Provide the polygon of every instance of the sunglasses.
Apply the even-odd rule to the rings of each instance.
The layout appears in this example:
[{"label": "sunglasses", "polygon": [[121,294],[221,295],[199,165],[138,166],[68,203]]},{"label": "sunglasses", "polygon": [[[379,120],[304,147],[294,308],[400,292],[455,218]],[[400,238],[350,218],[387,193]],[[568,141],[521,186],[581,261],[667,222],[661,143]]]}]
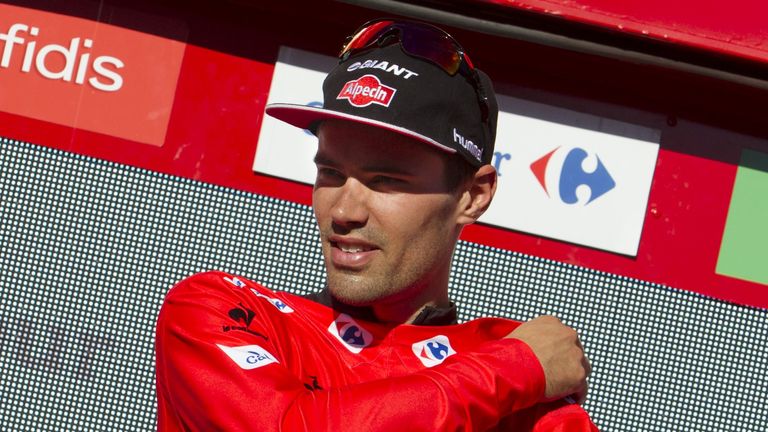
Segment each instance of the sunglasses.
[{"label": "sunglasses", "polygon": [[356,31],[352,36],[348,37],[339,55],[340,62],[347,60],[351,55],[376,47],[382,47],[398,42],[405,53],[424,59],[438,66],[451,76],[459,74],[467,79],[475,88],[481,110],[483,123],[487,121],[489,113],[488,99],[481,83],[479,75],[467,54],[458,42],[451,35],[436,27],[425,23],[410,21],[397,21],[386,19],[368,21]]}]

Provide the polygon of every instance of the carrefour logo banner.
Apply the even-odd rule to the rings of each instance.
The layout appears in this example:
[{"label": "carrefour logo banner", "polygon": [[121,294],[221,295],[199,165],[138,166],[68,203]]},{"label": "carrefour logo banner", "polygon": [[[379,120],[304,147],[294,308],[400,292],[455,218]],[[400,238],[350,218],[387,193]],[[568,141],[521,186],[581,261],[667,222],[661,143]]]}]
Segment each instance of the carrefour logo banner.
[{"label": "carrefour logo banner", "polygon": [[[498,95],[500,110],[496,146],[493,162],[500,174],[497,194],[490,209],[479,221],[503,228],[516,230],[627,255],[636,255],[639,244],[649,192],[659,147],[660,133],[656,130],[561,108]],[[317,147],[317,139],[309,133],[265,115],[261,130],[253,166],[254,171],[312,185],[316,171],[312,161]],[[338,59],[282,46],[275,69],[267,103],[280,102],[318,106],[322,104],[322,83],[325,76],[337,63]]]},{"label": "carrefour logo banner", "polygon": [[636,255],[641,235],[648,198],[659,148],[660,133],[656,130],[561,108],[499,95],[500,112],[494,163],[500,175],[497,194],[489,210],[480,220],[485,223],[628,255]]}]

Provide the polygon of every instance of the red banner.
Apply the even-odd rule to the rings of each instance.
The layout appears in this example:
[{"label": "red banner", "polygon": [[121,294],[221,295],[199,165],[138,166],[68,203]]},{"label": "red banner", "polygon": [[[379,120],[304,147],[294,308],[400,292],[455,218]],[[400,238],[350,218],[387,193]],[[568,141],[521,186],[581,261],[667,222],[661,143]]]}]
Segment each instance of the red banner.
[{"label": "red banner", "polygon": [[0,79],[2,83],[0,110],[57,124],[100,133],[158,146],[164,143],[185,45],[179,42],[89,20],[8,5],[0,5],[0,39],[4,44],[0,66]]},{"label": "red banner", "polygon": [[712,1],[708,2],[694,1],[635,0],[625,1],[595,0],[476,0],[480,3],[491,3],[517,9],[521,9],[604,27],[614,31],[631,33],[642,36],[762,62],[768,64],[768,29],[766,25],[768,14],[768,3],[758,0]]}]

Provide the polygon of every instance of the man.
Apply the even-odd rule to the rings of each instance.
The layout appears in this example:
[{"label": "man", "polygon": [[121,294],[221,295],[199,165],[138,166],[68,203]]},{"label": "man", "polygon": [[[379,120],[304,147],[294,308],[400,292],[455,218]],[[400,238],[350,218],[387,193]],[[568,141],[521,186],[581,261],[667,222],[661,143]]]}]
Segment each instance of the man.
[{"label": "man", "polygon": [[313,200],[327,273],[327,290],[307,298],[271,290],[240,277],[214,272],[193,276],[170,290],[160,314],[157,330],[158,429],[163,430],[319,430],[340,431],[547,430],[568,431],[597,430],[575,400],[584,401],[589,366],[575,332],[550,316],[523,323],[490,317],[456,325],[456,307],[448,300],[448,279],[453,251],[463,226],[475,222],[490,204],[496,185],[496,172],[490,163],[498,110],[489,77],[474,67],[457,42],[437,28],[422,23],[381,20],[364,25],[345,46],[338,65],[324,81],[324,108],[277,104],[267,107],[267,113],[297,126],[313,130],[319,139]]}]

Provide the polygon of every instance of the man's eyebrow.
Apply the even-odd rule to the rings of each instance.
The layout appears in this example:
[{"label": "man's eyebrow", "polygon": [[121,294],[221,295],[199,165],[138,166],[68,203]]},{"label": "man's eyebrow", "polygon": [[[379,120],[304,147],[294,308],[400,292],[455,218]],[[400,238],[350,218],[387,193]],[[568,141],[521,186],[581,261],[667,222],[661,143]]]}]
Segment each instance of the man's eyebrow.
[{"label": "man's eyebrow", "polygon": [[403,176],[411,176],[415,173],[398,165],[368,165],[363,167],[364,171],[382,174],[396,175]]},{"label": "man's eyebrow", "polygon": [[334,162],[329,158],[324,155],[317,153],[314,158],[313,160],[316,165],[320,165],[333,166]]},{"label": "man's eyebrow", "polygon": [[[361,168],[363,171],[382,174],[405,176],[413,176],[414,172],[398,165],[388,164],[374,164],[366,165]],[[314,158],[315,165],[333,167],[338,165],[334,160],[322,154],[317,153]]]}]

